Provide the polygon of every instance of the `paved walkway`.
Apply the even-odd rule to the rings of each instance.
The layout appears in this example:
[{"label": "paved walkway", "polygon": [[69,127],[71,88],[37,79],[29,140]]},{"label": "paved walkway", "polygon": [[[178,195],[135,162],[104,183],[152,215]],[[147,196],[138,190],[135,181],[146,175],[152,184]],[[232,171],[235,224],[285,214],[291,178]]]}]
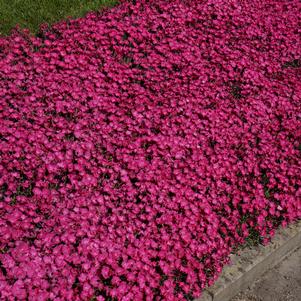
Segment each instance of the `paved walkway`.
[{"label": "paved walkway", "polygon": [[275,267],[269,270],[248,289],[235,297],[230,301],[301,301],[301,247],[294,252],[285,259],[279,264]]}]

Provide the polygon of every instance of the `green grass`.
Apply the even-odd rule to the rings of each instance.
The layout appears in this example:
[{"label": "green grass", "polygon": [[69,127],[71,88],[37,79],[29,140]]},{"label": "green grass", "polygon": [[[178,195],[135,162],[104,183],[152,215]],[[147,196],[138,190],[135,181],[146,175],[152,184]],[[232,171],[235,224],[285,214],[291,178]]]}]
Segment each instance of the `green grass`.
[{"label": "green grass", "polygon": [[115,5],[118,1],[116,0],[0,0],[0,35],[5,35],[9,34],[12,28],[19,24],[20,27],[29,29],[33,33],[37,33],[40,24],[45,23],[52,24],[68,17],[80,17],[85,15],[89,11],[94,11],[106,7]]}]

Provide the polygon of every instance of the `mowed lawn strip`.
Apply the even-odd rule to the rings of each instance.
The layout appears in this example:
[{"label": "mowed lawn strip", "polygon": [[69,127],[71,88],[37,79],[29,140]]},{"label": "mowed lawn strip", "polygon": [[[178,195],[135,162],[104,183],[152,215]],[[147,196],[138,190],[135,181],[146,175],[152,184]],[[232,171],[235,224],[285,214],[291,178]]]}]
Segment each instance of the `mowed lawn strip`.
[{"label": "mowed lawn strip", "polygon": [[28,28],[31,32],[36,33],[39,29],[40,24],[45,23],[52,24],[62,19],[69,17],[80,17],[91,11],[95,11],[105,7],[113,6],[119,1],[115,0],[42,0],[38,1],[34,0],[0,0],[0,35],[6,35],[10,33],[12,28],[14,28],[17,24],[22,28]]}]

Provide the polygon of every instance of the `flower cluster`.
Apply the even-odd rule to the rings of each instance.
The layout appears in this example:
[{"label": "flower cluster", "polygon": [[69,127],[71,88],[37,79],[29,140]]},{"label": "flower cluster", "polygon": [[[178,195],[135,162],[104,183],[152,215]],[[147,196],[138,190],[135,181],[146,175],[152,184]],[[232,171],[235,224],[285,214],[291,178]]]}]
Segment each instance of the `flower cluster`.
[{"label": "flower cluster", "polygon": [[190,300],[200,295],[204,287],[213,283],[228,260],[230,252],[252,234],[267,242],[277,226],[286,224],[301,217],[301,79],[300,8],[299,1],[225,0],[140,0],[124,2],[110,10],[89,14],[84,18],[63,21],[51,27],[44,26],[35,38],[27,32],[17,30],[8,37],[0,37],[0,300],[7,300]]}]

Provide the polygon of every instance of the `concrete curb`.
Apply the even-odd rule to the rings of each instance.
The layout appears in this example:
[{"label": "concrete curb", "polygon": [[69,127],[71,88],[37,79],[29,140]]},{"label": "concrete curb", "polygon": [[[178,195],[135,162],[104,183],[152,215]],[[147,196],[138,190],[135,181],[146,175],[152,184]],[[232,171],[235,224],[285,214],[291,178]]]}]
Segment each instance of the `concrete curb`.
[{"label": "concrete curb", "polygon": [[283,258],[287,256],[297,248],[301,246],[301,219],[286,228],[282,228],[278,230],[270,243],[266,246],[258,246],[251,249],[245,249],[241,251],[241,255],[231,255],[231,264],[225,267],[219,278],[214,285],[204,291],[201,297],[193,301],[228,301],[241,291],[246,289],[258,278],[266,271],[270,268],[278,264]]}]

